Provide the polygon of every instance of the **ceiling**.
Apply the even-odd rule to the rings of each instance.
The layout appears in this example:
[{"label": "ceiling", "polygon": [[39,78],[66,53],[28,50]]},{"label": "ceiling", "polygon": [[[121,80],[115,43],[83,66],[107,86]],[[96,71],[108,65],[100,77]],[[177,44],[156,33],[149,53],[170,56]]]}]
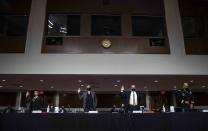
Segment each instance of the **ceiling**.
[{"label": "ceiling", "polygon": [[40,75],[42,74],[36,75],[19,75],[13,74],[15,75],[0,75],[0,91],[4,91],[27,90],[33,90],[54,91],[58,91],[75,92],[80,87],[83,91],[86,85],[88,84],[92,85],[92,89],[99,92],[116,92],[120,90],[121,85],[124,85],[126,90],[129,90],[130,84],[136,84],[137,90],[144,91],[157,91],[164,90],[168,91],[175,90],[181,88],[183,82],[190,82],[190,88],[194,91],[208,91],[208,76],[204,76],[198,75],[200,76],[180,75],[60,75]]}]

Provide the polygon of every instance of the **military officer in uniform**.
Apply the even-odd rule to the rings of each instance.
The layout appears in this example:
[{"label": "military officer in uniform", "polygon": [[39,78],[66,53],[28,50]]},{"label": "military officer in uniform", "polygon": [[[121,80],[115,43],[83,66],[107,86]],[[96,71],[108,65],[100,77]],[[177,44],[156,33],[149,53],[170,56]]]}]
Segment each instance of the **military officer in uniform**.
[{"label": "military officer in uniform", "polygon": [[182,110],[182,112],[189,112],[193,107],[194,101],[192,91],[188,88],[189,86],[189,84],[185,82],[184,84],[183,82],[183,87],[182,89],[177,91],[177,99],[180,106]]}]

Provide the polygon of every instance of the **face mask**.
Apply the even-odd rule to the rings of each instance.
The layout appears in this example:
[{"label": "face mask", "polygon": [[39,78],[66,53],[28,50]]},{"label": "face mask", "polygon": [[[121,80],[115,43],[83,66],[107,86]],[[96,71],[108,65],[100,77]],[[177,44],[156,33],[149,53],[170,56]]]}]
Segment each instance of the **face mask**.
[{"label": "face mask", "polygon": [[135,91],[135,89],[130,89],[133,91]]}]

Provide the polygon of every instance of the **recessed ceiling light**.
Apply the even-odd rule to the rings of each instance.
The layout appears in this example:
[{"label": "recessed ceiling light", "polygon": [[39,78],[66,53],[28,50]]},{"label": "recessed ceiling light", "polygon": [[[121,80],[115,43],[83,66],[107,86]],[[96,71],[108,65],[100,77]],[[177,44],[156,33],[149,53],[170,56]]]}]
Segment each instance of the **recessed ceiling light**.
[{"label": "recessed ceiling light", "polygon": [[119,85],[114,85],[116,87]]},{"label": "recessed ceiling light", "polygon": [[22,85],[18,86],[21,88],[24,86]]},{"label": "recessed ceiling light", "polygon": [[49,87],[52,89],[55,87],[53,86]]},{"label": "recessed ceiling light", "polygon": [[190,83],[194,83],[194,80],[190,80]]},{"label": "recessed ceiling light", "polygon": [[154,80],[155,84],[156,83],[160,82],[158,80]]},{"label": "recessed ceiling light", "polygon": [[0,85],[0,89],[1,88],[4,86]]},{"label": "recessed ceiling light", "polygon": [[79,83],[83,82],[81,81],[83,80],[78,80]]},{"label": "recessed ceiling light", "polygon": [[41,79],[41,80],[38,81],[43,82],[45,81]]},{"label": "recessed ceiling light", "polygon": [[1,81],[3,82],[7,81],[5,80],[5,79]]},{"label": "recessed ceiling light", "polygon": [[177,86],[175,86],[177,85],[173,86],[173,90],[177,90]]},{"label": "recessed ceiling light", "polygon": [[203,88],[206,88],[206,86],[204,85],[200,86]]},{"label": "recessed ceiling light", "polygon": [[120,83],[120,80],[115,81],[119,83]]}]

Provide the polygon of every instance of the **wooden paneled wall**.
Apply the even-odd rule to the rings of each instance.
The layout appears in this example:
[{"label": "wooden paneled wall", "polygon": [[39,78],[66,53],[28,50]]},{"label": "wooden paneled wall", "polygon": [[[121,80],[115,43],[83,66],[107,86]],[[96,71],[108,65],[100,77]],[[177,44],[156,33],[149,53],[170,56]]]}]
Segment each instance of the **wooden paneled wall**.
[{"label": "wooden paneled wall", "polygon": [[179,0],[179,4],[181,16],[184,17],[201,17],[203,20],[204,27],[204,31],[202,35],[198,37],[189,38],[185,38],[185,43],[186,53],[189,54],[203,55],[207,55],[208,53],[208,13],[204,13],[207,12],[208,12],[208,3],[207,1],[193,0]]}]

